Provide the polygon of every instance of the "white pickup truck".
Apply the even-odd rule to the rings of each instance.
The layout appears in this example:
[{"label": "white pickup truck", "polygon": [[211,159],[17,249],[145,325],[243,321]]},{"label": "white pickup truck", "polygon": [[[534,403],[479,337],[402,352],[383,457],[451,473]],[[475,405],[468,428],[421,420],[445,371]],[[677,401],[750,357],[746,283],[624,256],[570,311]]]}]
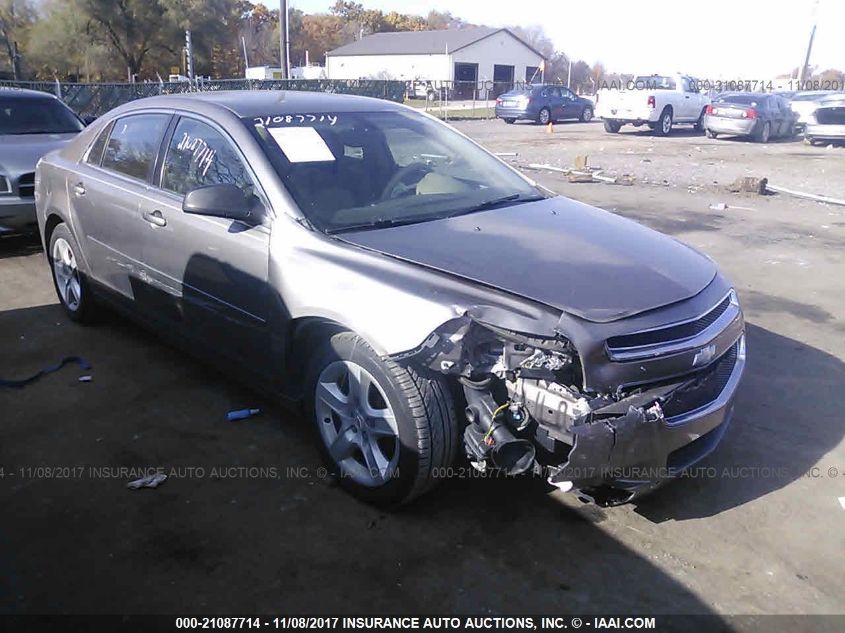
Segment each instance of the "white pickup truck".
[{"label": "white pickup truck", "polygon": [[595,113],[603,119],[605,130],[610,133],[618,133],[622,125],[630,123],[638,127],[646,124],[657,134],[663,136],[669,134],[675,123],[694,124],[697,130],[703,130],[703,118],[706,107],[710,104],[710,98],[698,92],[699,81],[689,76],[688,75],[659,75],[637,76],[632,80],[609,89],[599,91]]}]

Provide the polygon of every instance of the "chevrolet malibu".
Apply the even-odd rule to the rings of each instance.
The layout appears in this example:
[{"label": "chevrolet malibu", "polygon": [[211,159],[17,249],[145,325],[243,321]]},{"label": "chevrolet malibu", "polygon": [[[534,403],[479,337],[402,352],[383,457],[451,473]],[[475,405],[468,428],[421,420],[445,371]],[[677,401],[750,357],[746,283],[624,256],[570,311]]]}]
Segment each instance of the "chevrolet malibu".
[{"label": "chevrolet malibu", "polygon": [[304,406],[327,464],[347,490],[366,501],[388,505],[410,501],[447,476],[460,453],[479,471],[509,475],[530,473],[600,504],[620,504],[659,485],[712,452],[726,430],[745,361],[744,322],[734,289],[710,259],[680,242],[604,211],[549,193],[447,125],[405,106],[362,97],[292,92],[223,92],[142,99],[115,109],[39,164],[36,176],[37,219],[60,302],[72,321],[87,322],[107,303],[224,366],[259,389]]}]

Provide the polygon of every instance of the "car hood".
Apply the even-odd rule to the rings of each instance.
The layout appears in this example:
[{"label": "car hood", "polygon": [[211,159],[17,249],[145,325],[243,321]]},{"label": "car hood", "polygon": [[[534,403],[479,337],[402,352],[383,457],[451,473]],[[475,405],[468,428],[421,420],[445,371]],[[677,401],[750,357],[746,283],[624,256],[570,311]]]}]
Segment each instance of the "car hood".
[{"label": "car hood", "polygon": [[63,146],[75,137],[77,133],[67,134],[38,134],[0,135],[0,169],[7,173],[18,173],[34,171],[37,161],[48,152]]},{"label": "car hood", "polygon": [[608,322],[680,301],[695,295],[707,286],[717,273],[715,264],[702,254],[670,237],[608,212],[560,197],[456,217],[405,226],[346,233],[338,236],[346,242],[506,291],[594,322]]}]

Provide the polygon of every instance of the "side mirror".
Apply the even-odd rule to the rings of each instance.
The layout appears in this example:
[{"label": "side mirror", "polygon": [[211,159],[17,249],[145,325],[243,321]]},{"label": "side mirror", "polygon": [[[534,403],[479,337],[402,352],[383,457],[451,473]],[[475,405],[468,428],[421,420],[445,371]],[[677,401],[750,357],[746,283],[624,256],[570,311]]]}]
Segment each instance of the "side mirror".
[{"label": "side mirror", "polygon": [[98,119],[98,117],[91,115],[86,115],[81,117],[82,121],[86,127],[87,126],[88,126]]},{"label": "side mirror", "polygon": [[225,218],[250,223],[257,223],[258,219],[253,212],[256,207],[254,196],[248,196],[235,185],[223,184],[202,187],[189,191],[185,196],[182,207],[185,213]]}]

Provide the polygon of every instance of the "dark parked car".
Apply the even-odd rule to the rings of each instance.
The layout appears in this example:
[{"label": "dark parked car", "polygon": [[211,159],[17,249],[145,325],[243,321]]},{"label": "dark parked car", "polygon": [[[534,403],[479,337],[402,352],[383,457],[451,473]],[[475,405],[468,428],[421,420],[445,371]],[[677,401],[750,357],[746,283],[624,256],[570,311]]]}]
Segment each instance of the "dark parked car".
[{"label": "dark parked car", "polygon": [[36,196],[39,224],[59,299],[71,320],[85,321],[106,301],[174,340],[222,362],[231,376],[304,405],[315,427],[327,463],[344,487],[365,500],[387,504],[409,501],[449,474],[458,453],[463,451],[476,469],[512,475],[529,472],[603,503],[620,503],[653,488],[713,451],[726,429],[745,360],[744,321],[735,292],[713,261],[686,245],[616,215],[561,197],[548,197],[532,181],[446,125],[411,108],[381,100],[342,95],[263,91],[204,93],[143,99],[115,109],[39,164]]},{"label": "dark parked car", "polygon": [[789,106],[788,102],[780,96],[767,93],[738,92],[722,94],[715,98],[705,111],[704,126],[708,138],[715,138],[721,134],[750,137],[759,142],[766,143],[772,138],[791,137],[795,135],[798,116]]},{"label": "dark parked car", "polygon": [[845,93],[835,93],[820,100],[814,110],[810,113],[805,128],[804,135],[805,141],[811,145],[821,142],[835,141],[840,142],[845,141]]},{"label": "dark parked car", "polygon": [[567,119],[576,119],[587,122],[593,118],[594,106],[590,100],[577,96],[570,90],[563,86],[541,84],[513,90],[500,95],[496,100],[495,111],[496,117],[502,119],[507,123],[513,123],[517,120],[532,120],[544,125],[555,121]]},{"label": "dark parked car", "polygon": [[12,88],[0,88],[0,232],[36,230],[34,191],[35,164],[44,154],[65,144],[84,128],[84,124],[75,113],[54,96],[42,92]]}]

